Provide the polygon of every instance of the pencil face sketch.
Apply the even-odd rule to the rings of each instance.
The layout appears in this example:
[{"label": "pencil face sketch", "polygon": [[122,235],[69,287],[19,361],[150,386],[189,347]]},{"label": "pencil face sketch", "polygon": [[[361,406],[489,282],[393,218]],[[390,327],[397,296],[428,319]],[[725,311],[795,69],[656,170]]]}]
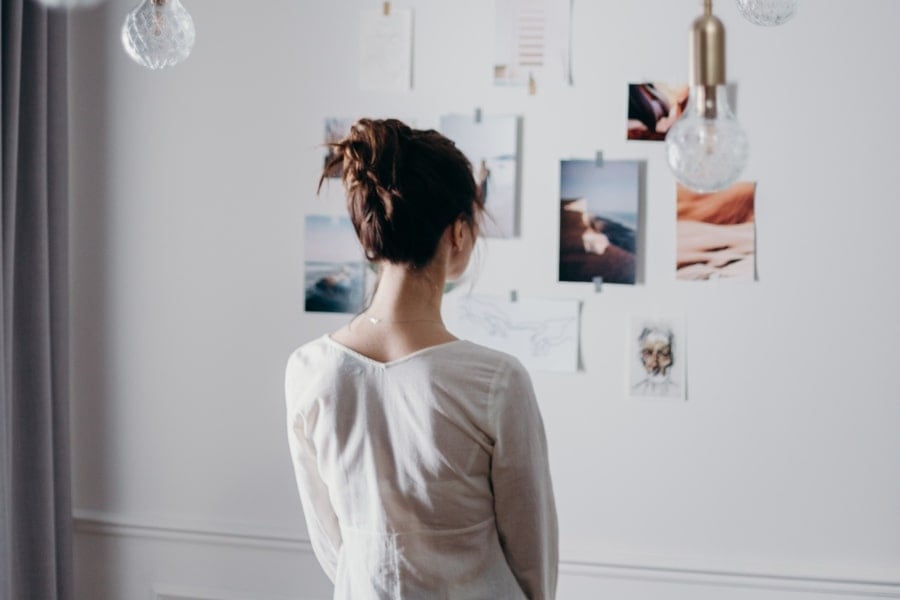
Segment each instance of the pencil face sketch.
[{"label": "pencil face sketch", "polygon": [[629,395],[634,396],[644,396],[674,398],[684,398],[684,377],[683,326],[680,319],[668,319],[652,320],[632,318],[632,338],[630,346],[631,364],[631,374],[629,384]]},{"label": "pencil face sketch", "polygon": [[662,327],[645,327],[639,337],[642,364],[648,377],[666,377],[673,362],[672,352],[673,341],[673,334],[669,329]]}]

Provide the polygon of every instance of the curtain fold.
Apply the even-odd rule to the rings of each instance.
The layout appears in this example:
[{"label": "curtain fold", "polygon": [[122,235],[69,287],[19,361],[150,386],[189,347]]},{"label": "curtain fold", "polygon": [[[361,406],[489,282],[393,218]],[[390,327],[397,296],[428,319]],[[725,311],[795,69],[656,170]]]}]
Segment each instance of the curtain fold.
[{"label": "curtain fold", "polygon": [[0,451],[0,598],[35,600],[72,600],[72,532],[68,360],[68,175],[66,17],[62,11],[48,11],[31,0],[2,0],[0,51],[2,59],[2,205],[0,212],[0,248],[2,252],[0,289]]}]

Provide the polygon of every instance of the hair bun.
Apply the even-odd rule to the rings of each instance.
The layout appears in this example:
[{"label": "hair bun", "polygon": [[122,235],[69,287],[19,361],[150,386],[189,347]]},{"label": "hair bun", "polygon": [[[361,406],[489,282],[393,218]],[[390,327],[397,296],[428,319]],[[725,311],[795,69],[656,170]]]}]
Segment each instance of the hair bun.
[{"label": "hair bun", "polygon": [[352,126],[347,139],[347,146],[344,155],[344,181],[348,190],[358,189],[365,201],[365,208],[373,214],[389,222],[393,214],[395,202],[401,199],[396,179],[403,156],[403,140],[409,136],[411,131],[407,126],[396,120],[380,121],[361,119]]},{"label": "hair bun", "polygon": [[342,167],[348,210],[360,241],[369,259],[411,264],[422,266],[433,257],[439,239],[448,225],[461,216],[473,222],[477,195],[469,163],[451,141],[434,131],[413,130],[401,121],[393,119],[383,120],[361,119],[352,125],[345,139],[331,145],[332,155],[325,167],[320,183],[338,167]]}]

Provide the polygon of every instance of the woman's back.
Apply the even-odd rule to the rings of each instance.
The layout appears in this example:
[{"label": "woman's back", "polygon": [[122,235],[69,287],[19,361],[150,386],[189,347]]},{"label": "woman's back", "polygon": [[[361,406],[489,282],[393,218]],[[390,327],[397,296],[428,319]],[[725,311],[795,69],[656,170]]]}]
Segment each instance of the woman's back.
[{"label": "woman's back", "polygon": [[335,587],[335,598],[343,600],[489,599],[493,600],[550,599],[555,595],[558,551],[557,525],[543,425],[528,374],[514,357],[454,338],[443,323],[441,305],[446,284],[463,276],[475,246],[483,206],[467,159],[451,140],[432,130],[415,130],[398,121],[361,119],[335,144],[319,184],[340,166],[349,214],[365,257],[377,266],[378,282],[365,311],[332,335],[305,344],[290,357],[286,377],[288,435],[295,473],[313,550]]},{"label": "woman's back", "polygon": [[292,453],[313,547],[336,586],[335,598],[551,598],[556,576],[556,523],[543,428],[528,376],[513,357],[461,340],[430,346],[393,362],[377,362],[325,336],[298,349],[291,357],[287,371],[288,422]]}]

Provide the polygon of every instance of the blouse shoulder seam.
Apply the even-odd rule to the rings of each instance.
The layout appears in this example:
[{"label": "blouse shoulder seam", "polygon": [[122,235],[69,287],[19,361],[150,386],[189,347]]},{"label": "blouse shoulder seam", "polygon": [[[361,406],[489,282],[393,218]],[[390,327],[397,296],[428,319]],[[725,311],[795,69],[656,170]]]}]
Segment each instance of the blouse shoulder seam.
[{"label": "blouse shoulder seam", "polygon": [[489,394],[489,404],[488,409],[489,423],[493,425],[495,420],[497,400],[497,396],[501,381],[509,378],[512,368],[512,362],[506,357],[500,354],[500,360],[491,382]]}]

